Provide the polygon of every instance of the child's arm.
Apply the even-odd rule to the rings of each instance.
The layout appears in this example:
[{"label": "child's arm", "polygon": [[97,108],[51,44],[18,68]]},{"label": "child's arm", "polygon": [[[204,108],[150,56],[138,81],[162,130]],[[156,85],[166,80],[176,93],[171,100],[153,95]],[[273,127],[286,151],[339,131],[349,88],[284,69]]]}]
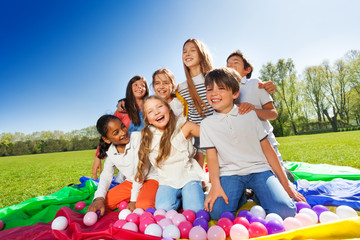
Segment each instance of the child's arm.
[{"label": "child's arm", "polygon": [[96,180],[97,178],[97,172],[98,170],[100,175],[102,170],[101,167],[101,159],[99,157],[95,156],[95,157],[92,168],[92,174],[94,179]]},{"label": "child's arm", "polygon": [[274,102],[269,102],[263,105],[262,104],[262,109],[255,109],[255,111],[257,115],[260,120],[275,120],[278,116],[276,109],[273,103]]},{"label": "child's arm", "polygon": [[274,107],[273,102],[269,102],[263,105],[262,104],[262,109],[256,109],[254,105],[250,103],[246,102],[239,104],[238,114],[245,114],[251,111],[252,110],[254,110],[260,120],[275,120],[278,116],[275,106]]},{"label": "child's arm", "polygon": [[204,203],[204,207],[206,211],[212,211],[213,206],[215,202],[218,197],[222,197],[227,205],[229,203],[228,198],[223,189],[220,182],[219,175],[219,165],[216,148],[206,149],[207,155],[207,161],[211,186],[210,191]]},{"label": "child's arm", "polygon": [[281,184],[290,197],[297,201],[302,201],[306,202],[306,200],[303,195],[298,192],[292,187],[287,178],[283,170],[279,160],[275,152],[275,151],[269,142],[267,138],[264,138],[260,143],[263,151],[266,157],[268,162],[275,174],[278,178]]},{"label": "child's arm", "polygon": [[259,82],[259,87],[260,89],[264,89],[270,94],[276,93],[275,92],[276,87],[275,84],[271,81],[267,81],[269,82]]},{"label": "child's arm", "polygon": [[188,121],[182,126],[183,135],[184,133],[185,138],[189,139],[191,136],[200,137],[200,126],[194,122]]},{"label": "child's arm", "polygon": [[105,211],[105,205],[104,203],[107,192],[111,184],[112,179],[114,175],[115,166],[114,166],[112,162],[109,158],[105,161],[104,165],[104,169],[100,176],[100,180],[98,186],[98,187],[94,195],[94,199],[93,202],[88,208],[87,212],[91,211],[95,212],[100,209],[100,215],[98,216],[102,217],[104,215]]}]

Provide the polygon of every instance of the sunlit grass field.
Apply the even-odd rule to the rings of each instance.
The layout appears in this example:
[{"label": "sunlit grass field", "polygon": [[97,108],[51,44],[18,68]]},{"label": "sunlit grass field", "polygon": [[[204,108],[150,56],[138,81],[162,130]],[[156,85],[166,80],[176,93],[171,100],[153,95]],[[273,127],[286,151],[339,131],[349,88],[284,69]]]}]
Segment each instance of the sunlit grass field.
[{"label": "sunlit grass field", "polygon": [[[95,149],[86,151],[81,151],[58,153],[29,155],[0,158],[0,177],[1,181],[0,188],[0,208],[16,204],[37,196],[42,196],[51,194],[72,183],[79,183],[79,178],[83,176],[91,176],[91,169],[94,158]],[[313,163],[325,163],[335,165],[354,167],[360,169],[360,131],[352,131],[350,132],[329,133],[323,134],[307,135],[277,138],[280,144],[279,149],[282,154],[284,160]]]}]

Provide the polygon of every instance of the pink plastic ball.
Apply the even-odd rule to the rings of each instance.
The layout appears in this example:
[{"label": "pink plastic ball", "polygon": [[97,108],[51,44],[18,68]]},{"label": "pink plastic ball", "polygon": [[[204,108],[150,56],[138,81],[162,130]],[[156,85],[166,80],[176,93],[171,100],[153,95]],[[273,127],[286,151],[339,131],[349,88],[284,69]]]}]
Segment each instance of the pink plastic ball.
[{"label": "pink plastic ball", "polygon": [[235,224],[231,227],[230,232],[230,236],[232,240],[237,240],[248,239],[249,237],[249,233],[246,227],[240,224]]},{"label": "pink plastic ball", "polygon": [[118,228],[120,228],[121,229],[126,222],[126,220],[120,219],[121,220],[117,220],[114,224],[113,227]]},{"label": "pink plastic ball", "polygon": [[180,231],[177,226],[173,225],[169,225],[164,228],[162,236],[165,238],[168,237],[176,239],[179,239],[180,237]]},{"label": "pink plastic ball", "polygon": [[316,224],[318,221],[318,217],[316,213],[311,209],[306,208],[302,208],[304,209],[301,209],[299,213],[304,213],[310,216],[312,220],[312,224]]},{"label": "pink plastic ball", "polygon": [[140,232],[142,232],[143,233],[148,225],[155,223],[155,220],[152,218],[145,218],[141,220],[140,219],[139,228]]},{"label": "pink plastic ball", "polygon": [[225,240],[226,238],[226,236],[225,231],[219,226],[215,225],[210,227],[207,233],[207,236],[208,240]]},{"label": "pink plastic ball", "polygon": [[155,216],[160,215],[165,216],[166,215],[166,211],[163,209],[157,209],[154,213],[153,215]]},{"label": "pink plastic ball", "polygon": [[86,203],[82,201],[78,201],[80,202],[77,202],[75,206],[75,210],[82,210],[86,207]]},{"label": "pink plastic ball", "polygon": [[289,217],[287,218],[283,221],[283,225],[286,231],[288,231],[299,228],[303,227],[302,223],[297,219],[293,217]]},{"label": "pink plastic ball", "polygon": [[295,215],[295,218],[299,220],[302,224],[304,227],[309,226],[314,224],[312,219],[308,214],[304,213],[299,213]]},{"label": "pink plastic ball", "polygon": [[158,222],[158,223],[162,228],[163,230],[166,226],[171,225],[172,225],[172,221],[170,219],[166,218],[163,219]]},{"label": "pink plastic ball", "polygon": [[136,224],[137,225],[139,225],[139,216],[135,213],[130,213],[126,218],[125,220],[128,222],[132,222]]},{"label": "pink plastic ball", "polygon": [[233,222],[233,224],[239,224],[243,225],[246,229],[248,229],[250,224],[248,220],[244,217],[237,217]]},{"label": "pink plastic ball", "polygon": [[308,203],[301,201],[294,203],[296,204],[297,212],[298,214],[299,212],[302,208],[310,208],[311,210],[311,207]]},{"label": "pink plastic ball", "polygon": [[132,222],[128,222],[124,224],[122,228],[123,229],[129,230],[131,231],[138,232],[138,228],[136,224]]},{"label": "pink plastic ball", "polygon": [[171,221],[173,217],[179,213],[175,210],[171,209],[172,210],[167,211],[165,215],[165,217],[171,219]]},{"label": "pink plastic ball", "polygon": [[192,228],[189,233],[189,240],[206,240],[207,238],[207,234],[205,230],[201,227],[200,226],[196,226]]},{"label": "pink plastic ball", "polygon": [[192,210],[188,209],[189,210],[186,210],[182,213],[189,222],[193,223],[193,221],[194,221],[196,217],[195,218],[195,214]]},{"label": "pink plastic ball", "polygon": [[227,237],[230,236],[230,230],[233,225],[232,221],[228,218],[224,217],[218,220],[217,225],[221,227],[224,231]]},{"label": "pink plastic ball", "polygon": [[163,231],[161,227],[157,224],[153,223],[153,224],[148,225],[145,230],[144,233],[144,234],[153,236],[160,237],[162,236],[162,231]]},{"label": "pink plastic ball", "polygon": [[140,208],[137,208],[132,212],[135,213],[140,217],[145,211],[144,210]]},{"label": "pink plastic ball", "polygon": [[178,227],[180,231],[180,237],[183,239],[188,239],[189,237],[189,233],[193,226],[192,223],[186,220],[186,221],[181,222],[178,226]]},{"label": "pink plastic ball", "polygon": [[86,226],[90,226],[94,225],[97,221],[98,219],[98,215],[94,212],[88,212],[84,215],[83,222]]},{"label": "pink plastic ball", "polygon": [[140,217],[140,221],[146,218],[150,218],[154,219],[154,216],[149,212],[144,212]]},{"label": "pink plastic ball", "polygon": [[126,201],[121,201],[118,206],[118,208],[120,211],[124,209],[126,209],[126,208],[128,204],[128,202]]},{"label": "pink plastic ball", "polygon": [[165,216],[161,215],[156,215],[154,218],[157,223],[161,220],[165,218]]},{"label": "pink plastic ball", "polygon": [[186,219],[184,215],[179,213],[177,215],[173,216],[172,221],[175,226],[177,226],[182,222],[186,221]]},{"label": "pink plastic ball", "polygon": [[2,230],[4,226],[4,223],[1,219],[0,221],[0,232]]},{"label": "pink plastic ball", "polygon": [[248,230],[249,232],[249,237],[252,238],[258,237],[265,236],[269,233],[268,232],[265,226],[262,224],[258,222],[254,222],[252,223],[251,223]]}]

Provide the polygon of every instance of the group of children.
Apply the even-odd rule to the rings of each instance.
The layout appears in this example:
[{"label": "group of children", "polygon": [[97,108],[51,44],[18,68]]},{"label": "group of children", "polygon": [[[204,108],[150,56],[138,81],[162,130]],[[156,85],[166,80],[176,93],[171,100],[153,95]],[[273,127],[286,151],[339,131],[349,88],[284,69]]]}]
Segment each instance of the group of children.
[{"label": "group of children", "polygon": [[[101,136],[93,167],[93,176],[97,178],[97,171],[101,171],[101,159],[106,158],[97,190],[92,204],[88,207],[88,211],[100,211],[100,216],[104,215],[106,210],[114,210],[121,201],[128,201],[128,209],[156,207],[154,208],[167,210],[189,209],[196,212],[202,209],[209,211],[211,218],[217,220],[223,211],[235,212],[246,202],[245,189],[252,189],[255,194],[255,201],[265,209],[267,213],[276,213],[283,217],[294,216],[296,212],[294,201],[306,201],[302,195],[296,192],[287,178],[281,163],[281,159],[269,120],[276,119],[277,115],[270,93],[276,89],[272,83],[263,84],[256,79],[250,79],[253,68],[247,59],[238,50],[227,58],[227,68],[213,69],[209,53],[202,42],[196,39],[188,39],[183,46],[183,63],[187,80],[176,87],[174,75],[167,69],[160,69],[153,73],[152,85],[156,95],[150,97],[145,79],[140,76],[133,77],[127,87],[125,100],[119,101],[117,110],[114,115],[104,115],[98,121],[96,127]],[[108,191],[116,168],[120,171],[116,179],[121,183]],[[205,200],[203,184],[209,180],[212,186]],[[205,154],[209,173],[209,179],[204,170]]]}]

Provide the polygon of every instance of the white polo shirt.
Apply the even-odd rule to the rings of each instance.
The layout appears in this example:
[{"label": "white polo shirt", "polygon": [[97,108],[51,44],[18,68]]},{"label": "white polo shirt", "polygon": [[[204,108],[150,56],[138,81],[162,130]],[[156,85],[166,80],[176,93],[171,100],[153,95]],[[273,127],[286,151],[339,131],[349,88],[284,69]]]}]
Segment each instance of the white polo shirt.
[{"label": "white polo shirt", "polygon": [[271,169],[263,152],[260,143],[260,141],[267,137],[267,134],[255,112],[253,111],[243,115],[238,114],[238,107],[234,105],[233,109],[229,113],[225,114],[219,113],[215,111],[213,115],[206,118],[201,122],[200,129],[200,148],[216,148],[219,164],[220,176],[239,175],[247,175],[251,173],[263,172]]},{"label": "white polo shirt", "polygon": [[[248,79],[244,77],[241,82],[240,89],[240,93],[238,99],[239,99],[241,103],[246,102],[250,103],[254,105],[256,109],[262,109],[263,105],[269,102],[273,102],[273,100],[270,94],[264,89],[259,89],[258,84],[261,81],[258,79]],[[273,133],[273,127],[268,120],[261,120],[261,122],[266,130],[268,134],[268,139],[271,145],[279,145],[279,144],[276,140],[275,136]]]},{"label": "white polo shirt", "polygon": [[[111,184],[114,174],[115,168],[118,168],[121,174],[125,176],[126,180],[132,182],[132,186],[131,195],[130,201],[136,201],[139,192],[142,185],[138,183],[134,180],[137,170],[138,160],[138,153],[140,145],[141,137],[141,132],[132,132],[130,136],[130,141],[125,147],[124,153],[118,153],[116,148],[112,143],[107,152],[107,157],[104,164],[97,190],[94,195],[94,199],[98,197],[102,197],[105,198],[107,192]],[[147,178],[148,179],[156,179],[156,175],[151,168]]]}]

